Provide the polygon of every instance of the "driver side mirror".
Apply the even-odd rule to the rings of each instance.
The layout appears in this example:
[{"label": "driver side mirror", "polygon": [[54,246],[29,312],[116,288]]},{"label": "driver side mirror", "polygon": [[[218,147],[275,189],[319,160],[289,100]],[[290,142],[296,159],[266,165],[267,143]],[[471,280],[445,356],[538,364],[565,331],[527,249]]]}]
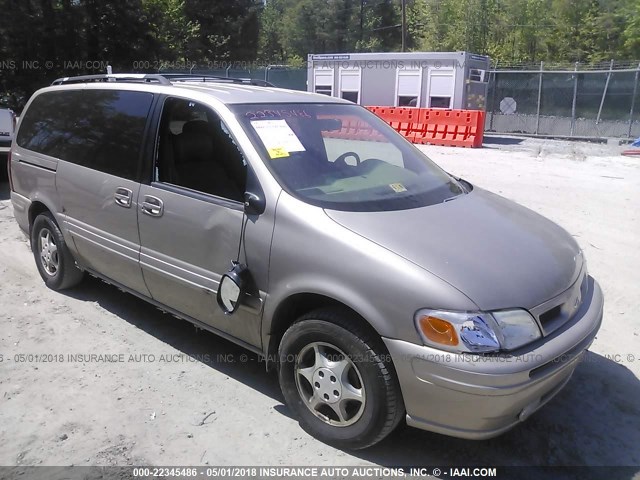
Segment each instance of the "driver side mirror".
[{"label": "driver side mirror", "polygon": [[265,211],[266,205],[264,198],[260,196],[250,192],[245,192],[244,197],[244,212],[248,215],[260,215]]},{"label": "driver side mirror", "polygon": [[234,261],[230,270],[222,276],[218,287],[217,298],[217,303],[226,315],[230,315],[236,312],[240,305],[241,300],[246,292],[248,283],[248,270],[246,266]]}]

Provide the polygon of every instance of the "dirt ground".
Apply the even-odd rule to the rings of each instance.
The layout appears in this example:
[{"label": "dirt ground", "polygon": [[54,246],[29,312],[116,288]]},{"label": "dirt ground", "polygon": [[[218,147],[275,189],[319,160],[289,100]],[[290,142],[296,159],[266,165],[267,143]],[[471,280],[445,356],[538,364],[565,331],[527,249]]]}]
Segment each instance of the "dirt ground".
[{"label": "dirt ground", "polygon": [[[275,375],[267,374],[255,355],[161,312],[137,298],[90,278],[74,290],[59,294],[46,288],[38,275],[26,239],[15,224],[6,182],[0,192],[0,465],[367,465],[608,465],[640,466],[640,302],[640,158],[623,158],[618,147],[580,143],[492,137],[478,150],[422,146],[428,155],[448,171],[527,206],[564,226],[584,248],[591,274],[599,280],[605,293],[605,319],[598,337],[568,386],[548,405],[510,433],[488,441],[467,441],[402,427],[376,447],[360,452],[339,451],[315,440],[302,431],[283,403]],[[110,355],[112,361],[77,357],[92,354]]]}]

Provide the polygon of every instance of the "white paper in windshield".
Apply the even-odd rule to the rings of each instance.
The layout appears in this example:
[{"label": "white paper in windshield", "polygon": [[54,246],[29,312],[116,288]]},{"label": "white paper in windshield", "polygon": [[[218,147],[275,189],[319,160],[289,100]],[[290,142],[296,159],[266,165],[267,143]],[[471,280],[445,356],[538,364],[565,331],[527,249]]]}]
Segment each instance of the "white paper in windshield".
[{"label": "white paper in windshield", "polygon": [[277,158],[288,157],[290,152],[306,151],[304,147],[294,132],[283,118],[282,120],[252,120],[251,124],[265,146],[271,159]]}]

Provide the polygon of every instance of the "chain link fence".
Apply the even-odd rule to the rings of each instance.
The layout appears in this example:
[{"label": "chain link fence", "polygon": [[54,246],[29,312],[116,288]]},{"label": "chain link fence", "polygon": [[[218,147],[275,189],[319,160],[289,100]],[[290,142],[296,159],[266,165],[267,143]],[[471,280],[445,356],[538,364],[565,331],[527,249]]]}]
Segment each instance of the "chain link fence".
[{"label": "chain link fence", "polygon": [[612,61],[607,68],[581,67],[577,64],[571,69],[556,67],[552,69],[542,64],[536,69],[495,69],[490,72],[487,112],[486,131],[501,133],[518,133],[561,137],[616,138],[639,138],[640,133],[640,90],[638,86],[640,66],[616,65]]}]

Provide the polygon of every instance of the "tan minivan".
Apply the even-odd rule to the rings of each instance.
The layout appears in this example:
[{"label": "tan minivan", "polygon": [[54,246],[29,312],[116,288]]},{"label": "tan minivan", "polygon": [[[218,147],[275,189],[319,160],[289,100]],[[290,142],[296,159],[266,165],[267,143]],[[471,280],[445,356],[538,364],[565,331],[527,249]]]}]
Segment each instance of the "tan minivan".
[{"label": "tan minivan", "polygon": [[277,368],[285,401],[305,429],[322,440],[344,448],[363,448],[379,442],[403,420],[412,426],[463,438],[480,439],[498,435],[528,418],[565,385],[602,324],[603,296],[597,282],[589,275],[582,250],[565,230],[530,210],[444,172],[385,123],[364,108],[337,98],[207,77],[120,74],[61,79],[34,94],[20,120],[10,160],[11,197],[17,222],[30,236],[35,262],[44,282],[55,290],[74,286],[88,272],[175,315],[265,356],[269,368]]}]

